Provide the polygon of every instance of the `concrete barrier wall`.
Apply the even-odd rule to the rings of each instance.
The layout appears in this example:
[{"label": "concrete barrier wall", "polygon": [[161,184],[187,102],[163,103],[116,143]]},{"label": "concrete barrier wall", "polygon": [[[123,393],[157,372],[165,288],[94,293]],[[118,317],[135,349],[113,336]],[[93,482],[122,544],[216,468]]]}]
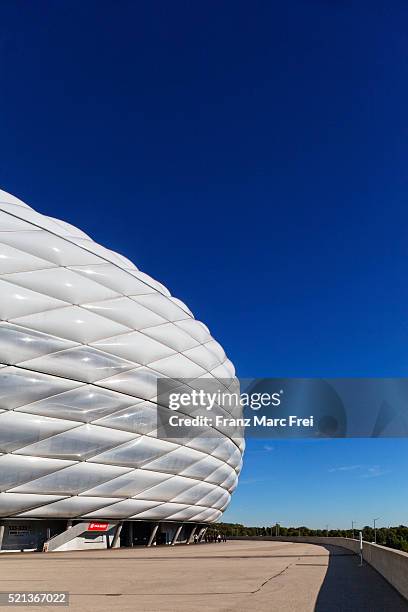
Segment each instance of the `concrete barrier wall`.
[{"label": "concrete barrier wall", "polygon": [[[408,553],[406,553],[363,541],[363,559],[380,573],[401,595],[408,599]],[[275,537],[271,536],[245,537],[237,536],[229,539],[266,541],[301,542],[313,544],[340,546],[357,554],[360,552],[358,540],[340,537],[329,537],[305,536],[285,537],[281,536]]]}]

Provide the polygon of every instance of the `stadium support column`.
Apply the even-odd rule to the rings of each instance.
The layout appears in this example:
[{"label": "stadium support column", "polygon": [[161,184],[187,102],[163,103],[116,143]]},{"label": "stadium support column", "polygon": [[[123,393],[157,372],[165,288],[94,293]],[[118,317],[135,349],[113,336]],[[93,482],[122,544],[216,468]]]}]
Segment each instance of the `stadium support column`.
[{"label": "stadium support column", "polygon": [[181,525],[179,525],[172,540],[171,544],[173,547],[176,543],[182,529],[183,525],[182,523]]},{"label": "stadium support column", "polygon": [[111,547],[112,548],[120,547],[120,543],[118,547],[118,543],[122,529],[123,525],[123,522],[120,522],[116,527]]},{"label": "stadium support column", "polygon": [[207,527],[205,526],[200,529],[198,536],[198,542],[201,542],[202,538],[203,540],[204,535],[207,530]]},{"label": "stadium support column", "polygon": [[146,546],[149,547],[151,547],[154,541],[159,527],[159,523],[155,523],[157,524],[153,525],[152,529],[148,542]]},{"label": "stadium support column", "polygon": [[209,527],[205,527],[201,535],[200,540],[201,541],[203,540],[205,535],[208,528]]},{"label": "stadium support column", "polygon": [[197,529],[197,525],[195,525],[192,529],[189,537],[187,541],[187,544],[190,544],[192,542]]}]

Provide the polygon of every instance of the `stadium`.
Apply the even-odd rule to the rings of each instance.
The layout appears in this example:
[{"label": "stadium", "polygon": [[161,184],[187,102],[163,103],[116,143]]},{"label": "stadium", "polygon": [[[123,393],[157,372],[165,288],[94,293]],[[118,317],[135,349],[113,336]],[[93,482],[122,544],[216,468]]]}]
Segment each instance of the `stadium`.
[{"label": "stadium", "polygon": [[194,536],[202,537],[208,525],[217,521],[229,503],[240,473],[245,440],[229,437],[226,431],[212,427],[186,440],[165,440],[157,436],[158,378],[234,380],[234,367],[204,324],[196,320],[185,304],[173,296],[163,285],[135,267],[128,259],[94,242],[90,237],[66,222],[42,215],[9,193],[0,192],[0,550],[61,550],[190,542]]}]

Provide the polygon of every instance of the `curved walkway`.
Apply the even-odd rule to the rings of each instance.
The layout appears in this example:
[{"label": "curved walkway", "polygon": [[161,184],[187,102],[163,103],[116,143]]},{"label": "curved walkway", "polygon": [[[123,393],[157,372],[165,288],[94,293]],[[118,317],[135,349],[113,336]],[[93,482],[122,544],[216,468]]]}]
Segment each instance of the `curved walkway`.
[{"label": "curved walkway", "polygon": [[[300,543],[232,541],[226,543],[183,546],[84,551],[60,553],[27,553],[4,554],[0,556],[0,590],[70,591],[70,611],[92,612],[133,611],[165,612],[226,611],[250,612],[254,610],[272,612],[408,612],[408,603],[377,573],[368,565],[360,566],[357,557],[340,548]],[[35,607],[50,612],[57,607]],[[16,609],[2,606],[2,610]]]}]

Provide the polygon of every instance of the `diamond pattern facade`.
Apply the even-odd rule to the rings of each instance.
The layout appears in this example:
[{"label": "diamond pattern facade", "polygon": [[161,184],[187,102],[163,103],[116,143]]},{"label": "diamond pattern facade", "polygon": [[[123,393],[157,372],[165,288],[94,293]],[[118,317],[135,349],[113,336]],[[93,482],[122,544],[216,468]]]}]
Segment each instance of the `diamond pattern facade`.
[{"label": "diamond pattern facade", "polygon": [[221,431],[212,430],[211,438],[198,436],[186,443],[165,441],[156,437],[157,377],[195,378],[212,377],[218,379],[234,377],[234,368],[204,324],[194,319],[192,313],[162,285],[138,269],[126,258],[97,244],[81,231],[65,222],[41,215],[9,193],[0,192],[0,517],[52,518],[128,519],[209,522],[217,520],[228,504],[242,464],[243,440],[231,440]]}]

